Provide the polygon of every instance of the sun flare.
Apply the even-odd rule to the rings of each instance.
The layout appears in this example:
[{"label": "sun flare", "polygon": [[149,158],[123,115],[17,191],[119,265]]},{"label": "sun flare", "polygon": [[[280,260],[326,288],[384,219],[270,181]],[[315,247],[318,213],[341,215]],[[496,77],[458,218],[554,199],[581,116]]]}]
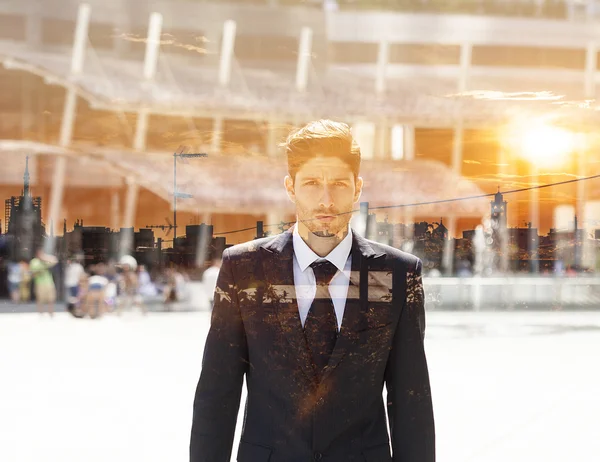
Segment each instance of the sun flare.
[{"label": "sun flare", "polygon": [[520,124],[509,129],[509,143],[516,153],[538,166],[553,167],[559,166],[565,163],[570,157],[575,150],[576,146],[575,134],[566,129],[541,122],[536,123]]}]

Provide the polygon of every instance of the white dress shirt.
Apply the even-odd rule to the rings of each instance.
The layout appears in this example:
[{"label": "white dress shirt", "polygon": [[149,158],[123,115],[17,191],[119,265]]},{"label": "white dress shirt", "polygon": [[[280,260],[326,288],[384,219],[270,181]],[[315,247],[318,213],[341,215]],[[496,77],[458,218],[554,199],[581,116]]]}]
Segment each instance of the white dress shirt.
[{"label": "white dress shirt", "polygon": [[347,296],[351,271],[351,262],[352,232],[349,224],[347,235],[326,257],[319,257],[304,241],[298,232],[297,222],[293,229],[294,269],[294,281],[300,318],[303,328],[309,311],[316,294],[316,279],[313,270],[310,266],[313,262],[327,260],[331,262],[338,270],[329,285],[329,293],[332,299],[337,320],[338,332],[341,328]]}]

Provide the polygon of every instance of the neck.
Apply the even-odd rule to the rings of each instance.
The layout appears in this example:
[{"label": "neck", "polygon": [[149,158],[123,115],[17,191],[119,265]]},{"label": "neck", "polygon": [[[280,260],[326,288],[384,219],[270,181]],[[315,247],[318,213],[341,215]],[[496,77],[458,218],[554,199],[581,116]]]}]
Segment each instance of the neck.
[{"label": "neck", "polygon": [[347,226],[337,233],[328,237],[324,237],[318,236],[309,231],[305,224],[298,220],[297,219],[298,232],[300,236],[307,245],[312,250],[321,257],[324,257],[330,253],[346,236],[348,232],[348,228]]}]

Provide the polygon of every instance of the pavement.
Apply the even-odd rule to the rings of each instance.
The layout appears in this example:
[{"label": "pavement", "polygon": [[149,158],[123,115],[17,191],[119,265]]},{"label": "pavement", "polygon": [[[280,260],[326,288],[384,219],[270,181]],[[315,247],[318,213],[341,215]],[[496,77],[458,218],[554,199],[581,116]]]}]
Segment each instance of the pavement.
[{"label": "pavement", "polygon": [[[35,303],[15,303],[10,300],[4,299],[0,301],[0,314],[34,313],[38,311]],[[181,303],[173,303],[171,307],[171,312],[184,312],[197,311],[191,303],[179,302]],[[164,308],[163,304],[159,302],[145,303],[148,312],[168,312]],[[66,312],[66,304],[63,302],[56,302],[54,309],[55,313]]]},{"label": "pavement", "polygon": [[[30,313],[0,315],[0,371],[6,371],[0,384],[0,462],[176,462],[189,460],[188,448],[194,395],[202,363],[203,351],[211,320],[209,311],[142,314],[135,309],[120,316],[109,315],[96,320],[74,318],[63,312],[52,317]],[[597,435],[600,410],[600,376],[597,365],[600,348],[600,313],[548,312],[428,312],[425,342],[434,403],[437,459],[446,462],[583,462],[599,460],[600,440]],[[242,428],[247,389],[243,387],[231,460],[235,461]],[[6,302],[0,304],[8,313],[34,309],[36,305],[12,306]]]}]

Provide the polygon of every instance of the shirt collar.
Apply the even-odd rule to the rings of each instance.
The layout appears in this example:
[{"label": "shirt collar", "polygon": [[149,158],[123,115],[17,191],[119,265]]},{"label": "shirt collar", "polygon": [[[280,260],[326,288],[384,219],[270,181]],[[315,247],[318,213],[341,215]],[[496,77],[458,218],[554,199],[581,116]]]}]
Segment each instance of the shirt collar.
[{"label": "shirt collar", "polygon": [[[301,269],[304,272],[308,266],[318,259],[323,258],[318,255],[307,245],[299,234],[298,229],[298,223],[296,222],[293,232],[293,243],[294,253]],[[347,260],[350,254],[352,246],[352,233],[349,223],[348,226],[348,231],[344,239],[326,256],[324,258],[331,262],[339,271],[343,271]]]}]

